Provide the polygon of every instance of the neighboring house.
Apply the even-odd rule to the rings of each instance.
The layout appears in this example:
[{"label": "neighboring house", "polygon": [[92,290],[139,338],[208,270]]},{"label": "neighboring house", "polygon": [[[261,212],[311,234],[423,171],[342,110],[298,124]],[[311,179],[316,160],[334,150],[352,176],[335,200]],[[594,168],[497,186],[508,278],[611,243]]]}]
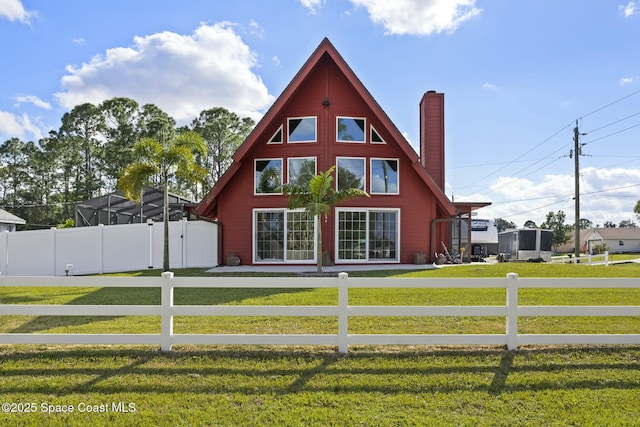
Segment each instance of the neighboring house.
[{"label": "neighboring house", "polygon": [[[608,246],[611,253],[640,253],[640,227],[621,228],[593,228],[580,231],[581,250],[584,252],[591,252],[596,245],[605,244]],[[573,252],[575,239],[572,239],[558,249],[558,253],[565,252]]]},{"label": "neighboring house", "polygon": [[[444,94],[431,91],[424,94],[420,104],[420,158],[396,127],[329,41],[325,38],[234,155],[232,165],[195,210],[196,214],[217,220],[220,225],[223,258],[235,253],[244,264],[316,263],[316,227],[321,226],[325,253],[334,263],[413,263],[420,259],[434,260],[434,252],[442,252],[441,241],[451,247],[451,220],[461,211],[444,195]],[[281,185],[287,183],[305,184],[317,171],[325,171],[335,164],[336,170],[334,184],[339,188],[358,187],[372,196],[343,202],[332,211],[327,220],[318,225],[303,211],[287,211],[288,198],[281,193]],[[468,215],[475,207],[464,205]],[[401,70],[395,69],[396,77],[401,78]]]},{"label": "neighboring house", "polygon": [[609,247],[611,253],[640,253],[640,228],[636,227],[626,228],[604,228],[590,229],[582,243],[583,247],[590,251],[595,245],[603,243]]},{"label": "neighboring house", "polygon": [[0,232],[4,231],[8,231],[12,232],[16,230],[16,225],[23,225],[27,222],[25,220],[2,209],[0,209]]}]

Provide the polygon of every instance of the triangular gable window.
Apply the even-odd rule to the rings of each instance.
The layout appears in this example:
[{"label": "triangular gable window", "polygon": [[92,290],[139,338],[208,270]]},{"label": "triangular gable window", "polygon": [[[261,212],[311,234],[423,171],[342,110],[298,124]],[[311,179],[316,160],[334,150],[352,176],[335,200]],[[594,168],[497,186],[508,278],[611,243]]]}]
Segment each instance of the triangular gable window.
[{"label": "triangular gable window", "polygon": [[380,136],[373,126],[371,126],[370,129],[370,140],[372,144],[386,144],[386,143]]},{"label": "triangular gable window", "polygon": [[268,144],[282,144],[283,142],[283,127],[282,124],[279,128],[267,143]]}]

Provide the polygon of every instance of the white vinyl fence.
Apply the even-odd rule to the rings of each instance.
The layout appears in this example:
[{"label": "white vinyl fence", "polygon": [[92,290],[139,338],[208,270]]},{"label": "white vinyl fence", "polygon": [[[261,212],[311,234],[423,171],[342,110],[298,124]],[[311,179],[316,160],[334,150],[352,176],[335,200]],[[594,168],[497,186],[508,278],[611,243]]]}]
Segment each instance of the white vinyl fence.
[{"label": "white vinyl fence", "polygon": [[[233,344],[336,345],[340,353],[347,353],[349,345],[505,345],[512,351],[525,344],[640,344],[640,333],[618,334],[520,334],[517,329],[520,316],[640,316],[640,306],[519,306],[518,301],[518,289],[524,288],[640,288],[640,279],[519,279],[517,274],[511,273],[504,279],[423,279],[401,278],[349,278],[347,273],[340,273],[339,278],[251,277],[209,277],[205,278],[175,277],[170,271],[159,277],[0,277],[0,287],[18,286],[145,287],[161,288],[161,305],[57,305],[3,304],[0,300],[0,315],[53,316],[161,316],[161,330],[160,334],[60,334],[8,333],[0,334],[0,344],[146,344],[159,345],[162,351],[170,351],[173,345],[214,344]],[[329,316],[338,318],[337,332],[328,334],[298,334],[294,333],[272,334],[173,334],[173,316]],[[256,288],[285,289],[338,288],[338,302],[337,306],[251,306],[229,305],[174,305],[173,295],[176,288]],[[349,304],[349,291],[355,288],[507,288],[505,305],[493,306],[353,306]],[[349,319],[358,316],[500,316],[505,318],[505,334],[349,334]]]},{"label": "white vinyl fence", "polygon": [[[130,224],[59,229],[38,230],[0,233],[0,276],[54,276],[94,274],[155,268],[161,268],[163,264],[163,223]],[[183,221],[169,222],[170,252],[170,268],[205,267],[213,267],[218,265],[218,230],[216,224],[204,221]]]},{"label": "white vinyl fence", "polygon": [[559,256],[553,256],[551,262],[556,263],[585,263],[588,265],[602,265],[609,266],[610,260],[609,253],[610,252],[606,251],[602,254],[592,254],[594,255],[588,253],[578,258],[569,255]]}]

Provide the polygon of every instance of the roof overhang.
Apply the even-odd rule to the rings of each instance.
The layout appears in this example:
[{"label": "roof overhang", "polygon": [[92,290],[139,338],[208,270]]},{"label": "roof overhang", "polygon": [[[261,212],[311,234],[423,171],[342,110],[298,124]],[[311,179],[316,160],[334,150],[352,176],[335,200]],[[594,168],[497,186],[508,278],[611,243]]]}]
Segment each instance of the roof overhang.
[{"label": "roof overhang", "polygon": [[471,214],[472,211],[485,207],[490,206],[493,202],[452,202],[452,203],[456,210],[458,214]]}]

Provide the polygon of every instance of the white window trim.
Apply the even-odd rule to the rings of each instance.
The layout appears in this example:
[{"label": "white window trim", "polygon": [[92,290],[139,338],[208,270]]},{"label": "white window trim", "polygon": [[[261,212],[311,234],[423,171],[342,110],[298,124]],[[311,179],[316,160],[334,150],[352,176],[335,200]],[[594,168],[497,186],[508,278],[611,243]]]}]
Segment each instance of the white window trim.
[{"label": "white window trim", "polygon": [[[317,142],[318,138],[318,123],[317,116],[301,116],[297,117],[287,117],[287,143],[291,144],[308,143],[313,143]],[[315,129],[314,131],[315,135],[315,140],[293,141],[289,141],[290,131],[290,121],[298,119],[314,119],[315,125],[314,123]]]},{"label": "white window trim", "polygon": [[373,192],[373,177],[372,175],[369,177],[370,187],[370,193],[368,194],[375,195],[400,195],[400,162],[398,158],[393,158],[372,157],[370,160],[369,169],[369,173],[373,175],[373,160],[395,160],[397,163],[397,192]]},{"label": "white window trim", "polygon": [[[370,125],[370,131],[369,140],[371,144],[375,144],[382,145],[386,144],[386,142],[382,137],[378,131],[372,126],[374,125]],[[381,142],[375,141],[373,139],[373,135],[374,131],[382,140]]]},{"label": "white window trim", "polygon": [[281,164],[280,173],[280,183],[282,186],[284,177],[283,175],[284,173],[284,162],[283,158],[256,158],[254,160],[253,181],[252,186],[253,184],[253,191],[255,196],[267,196],[282,195],[282,192],[266,193],[260,193],[256,191],[256,177],[257,171],[256,167],[258,161],[265,161],[280,160]]},{"label": "white window trim", "polygon": [[[283,124],[282,126],[281,124],[280,126],[269,139],[267,143],[267,145],[278,145],[283,144],[284,140]],[[281,132],[281,141],[279,142],[274,142],[272,141],[275,136],[278,132]]]},{"label": "white window trim", "polygon": [[[334,242],[334,252],[335,264],[363,264],[367,263],[386,264],[393,264],[400,263],[401,257],[401,208],[346,208],[336,208],[335,211],[334,227],[335,231]],[[384,211],[397,213],[397,239],[396,243],[397,247],[395,260],[388,259],[380,260],[379,259],[369,260],[369,213],[372,212],[382,212]],[[363,260],[339,259],[339,212],[366,212],[366,230],[365,259]]]},{"label": "white window trim", "polygon": [[367,162],[365,157],[355,157],[342,156],[336,157],[335,184],[335,189],[337,190],[339,189],[338,174],[339,169],[338,162],[340,159],[353,160],[353,159],[362,160],[364,165],[363,178],[364,181],[362,190],[366,192],[367,186]]},{"label": "white window trim", "polygon": [[[280,208],[254,208],[252,211],[252,263],[255,264],[317,264],[317,249],[318,217],[314,218],[314,225],[313,260],[287,260],[287,242],[286,238],[288,231],[287,212],[304,211],[304,209],[296,209],[292,210]],[[283,230],[284,236],[284,243],[285,247],[283,249],[284,258],[282,261],[274,260],[257,260],[256,222],[257,212],[283,212],[284,221],[285,221]]]},{"label": "white window trim", "polygon": [[317,156],[302,156],[300,157],[291,157],[287,158],[287,184],[290,184],[290,162],[291,160],[302,159],[312,159],[314,160],[315,168],[314,174],[318,175],[317,174],[318,168]]},{"label": "white window trim", "polygon": [[[365,117],[343,116],[336,116],[336,142],[341,143],[366,144],[367,140],[367,131],[366,133],[367,125],[367,121]],[[342,140],[338,139],[338,125],[339,119],[347,119],[360,120],[364,120],[364,125],[363,134],[364,140],[362,141]]]}]

